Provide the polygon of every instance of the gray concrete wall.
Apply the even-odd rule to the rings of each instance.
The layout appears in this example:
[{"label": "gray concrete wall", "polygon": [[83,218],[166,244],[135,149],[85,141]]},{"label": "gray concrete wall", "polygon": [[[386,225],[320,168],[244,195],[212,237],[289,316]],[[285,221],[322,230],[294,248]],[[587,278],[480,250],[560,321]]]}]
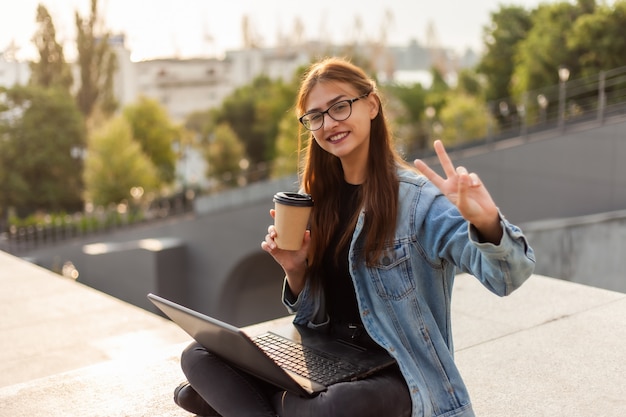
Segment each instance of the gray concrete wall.
[{"label": "gray concrete wall", "polygon": [[537,254],[536,272],[543,275],[615,291],[626,293],[626,210],[572,218],[535,222],[524,225],[524,230]]},{"label": "gray concrete wall", "polygon": [[79,270],[82,283],[111,295],[119,299],[153,312],[158,313],[158,309],[146,298],[146,293],[151,292],[159,294],[174,301],[182,302],[186,301],[186,289],[188,285],[186,264],[187,250],[186,245],[179,239],[164,238],[166,239],[146,239],[121,243],[99,243],[83,246],[82,251],[83,255]]},{"label": "gray concrete wall", "polygon": [[[268,214],[275,191],[296,190],[296,178],[289,178],[263,183],[196,200],[196,214],[99,236],[32,251],[23,255],[50,269],[59,269],[65,261],[72,261],[80,273],[79,280],[114,293],[119,297],[143,305],[143,294],[150,292],[165,292],[190,307],[240,325],[244,325],[281,316],[286,312],[279,299],[283,271],[259,246],[272,219]],[[580,225],[546,221],[588,215],[626,210],[626,153],[626,120],[600,125],[579,125],[576,131],[545,133],[541,136],[511,139],[468,150],[450,153],[456,165],[466,165],[469,170],[479,173],[507,218],[528,230],[538,261],[536,273],[624,292],[623,258],[626,232],[626,222],[620,216],[590,217]],[[85,253],[85,246],[97,243],[130,245],[131,251],[113,251],[99,257]],[[162,241],[174,240],[184,252],[152,251],[136,243],[146,239]],[[437,160],[426,160],[435,166]]]},{"label": "gray concrete wall", "polygon": [[[272,220],[268,210],[273,207],[272,197],[277,191],[296,190],[295,178],[285,178],[221,194],[216,197],[197,200],[197,213],[171,219],[159,224],[145,225],[87,239],[76,240],[63,245],[38,249],[23,255],[36,263],[49,269],[60,270],[64,262],[71,261],[80,273],[78,280],[134,304],[154,311],[144,298],[148,292],[160,293],[195,309],[239,325],[244,325],[283,316],[286,311],[280,300],[280,291],[283,277],[282,270],[267,253],[261,250],[260,245]],[[170,250],[154,250],[143,242],[150,241],[165,242]],[[95,248],[105,248],[100,254],[89,253]],[[184,248],[184,254],[180,254],[180,248]]]}]

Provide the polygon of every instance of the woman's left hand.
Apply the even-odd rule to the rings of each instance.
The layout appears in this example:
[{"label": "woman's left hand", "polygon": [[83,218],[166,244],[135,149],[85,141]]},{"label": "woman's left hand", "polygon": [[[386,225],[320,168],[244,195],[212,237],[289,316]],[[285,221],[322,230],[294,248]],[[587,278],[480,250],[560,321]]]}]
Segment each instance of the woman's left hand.
[{"label": "woman's left hand", "polygon": [[486,188],[476,173],[469,173],[465,167],[459,167],[455,168],[441,141],[437,140],[433,145],[447,179],[442,178],[421,160],[414,160],[415,167],[425,176],[456,206],[463,217],[477,228],[483,240],[498,244],[502,235],[502,228],[500,224],[498,209]]}]

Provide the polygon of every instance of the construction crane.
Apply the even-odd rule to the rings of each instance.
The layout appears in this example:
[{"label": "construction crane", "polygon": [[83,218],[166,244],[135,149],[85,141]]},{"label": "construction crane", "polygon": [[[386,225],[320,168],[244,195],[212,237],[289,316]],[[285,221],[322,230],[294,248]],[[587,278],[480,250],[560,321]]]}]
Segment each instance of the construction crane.
[{"label": "construction crane", "polygon": [[429,20],[426,30],[426,47],[429,53],[431,61],[431,67],[437,70],[445,79],[448,73],[448,61],[445,52],[440,43],[434,22]]},{"label": "construction crane", "polygon": [[252,49],[260,47],[262,42],[260,38],[257,34],[255,30],[252,22],[248,15],[244,15],[242,18],[242,33],[243,37],[244,49]]},{"label": "construction crane", "polygon": [[388,45],[388,37],[389,29],[393,27],[394,17],[392,11],[386,8],[380,27],[379,36],[370,41],[371,53],[370,59],[372,68],[375,68],[378,72],[382,72],[386,80],[393,80],[395,71],[395,61],[393,55],[389,52]]}]

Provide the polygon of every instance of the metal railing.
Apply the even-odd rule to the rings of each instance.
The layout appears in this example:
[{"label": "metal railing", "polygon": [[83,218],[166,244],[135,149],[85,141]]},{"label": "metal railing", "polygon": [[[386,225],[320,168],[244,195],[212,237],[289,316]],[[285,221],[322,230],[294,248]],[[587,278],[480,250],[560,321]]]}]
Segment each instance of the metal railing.
[{"label": "metal railing", "polygon": [[[487,102],[489,124],[486,136],[467,139],[448,146],[448,150],[462,150],[490,144],[494,142],[518,137],[526,138],[548,132],[560,134],[578,124],[591,123],[603,124],[607,119],[626,116],[626,66],[600,72],[591,76],[564,81],[558,84],[527,92],[516,98],[509,97]],[[430,157],[434,155],[433,149],[423,149],[407,159]]]},{"label": "metal railing", "polygon": [[166,198],[160,198],[156,200],[146,209],[127,207],[120,211],[119,206],[107,208],[99,208],[89,213],[77,213],[72,215],[58,216],[53,219],[23,226],[10,225],[6,231],[0,231],[0,250],[17,255],[42,247],[48,246],[70,241],[72,239],[79,239],[155,222],[193,212],[193,197],[182,193]]},{"label": "metal railing", "polygon": [[626,67],[620,67],[582,78],[563,81],[556,85],[528,92],[517,99],[507,98],[490,102],[488,106],[499,125],[484,140],[495,140],[516,136],[523,136],[551,129],[559,129],[564,130],[573,124],[592,121],[603,123],[607,118],[618,115],[622,116],[626,114]]}]

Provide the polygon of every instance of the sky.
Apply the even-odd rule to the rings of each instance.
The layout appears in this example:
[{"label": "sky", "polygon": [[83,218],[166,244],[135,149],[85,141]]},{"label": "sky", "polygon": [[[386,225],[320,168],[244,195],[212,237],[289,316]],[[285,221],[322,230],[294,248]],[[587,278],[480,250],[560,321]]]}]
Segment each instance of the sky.
[{"label": "sky", "polygon": [[[238,49],[243,45],[242,26],[243,16],[247,16],[257,38],[267,47],[275,46],[279,34],[286,35],[294,33],[295,19],[300,19],[304,28],[303,35],[305,40],[326,40],[338,43],[344,43],[357,38],[362,41],[382,38],[382,33],[386,33],[387,45],[405,46],[413,39],[425,45],[429,25],[435,28],[435,39],[439,45],[461,52],[469,48],[477,52],[482,51],[482,35],[484,26],[490,22],[490,14],[503,5],[518,5],[530,10],[547,0],[385,0],[342,1],[338,0],[219,0],[98,0],[106,28],[115,33],[125,33],[127,46],[131,51],[131,59],[135,61],[163,57],[193,57],[220,56],[225,50]],[[57,41],[63,44],[68,60],[75,54],[75,11],[83,17],[89,17],[90,0],[0,0],[0,53],[12,44],[18,45],[17,59],[34,59],[37,55],[31,40],[36,30],[36,10],[39,3],[44,4],[52,16],[57,33]]]}]

